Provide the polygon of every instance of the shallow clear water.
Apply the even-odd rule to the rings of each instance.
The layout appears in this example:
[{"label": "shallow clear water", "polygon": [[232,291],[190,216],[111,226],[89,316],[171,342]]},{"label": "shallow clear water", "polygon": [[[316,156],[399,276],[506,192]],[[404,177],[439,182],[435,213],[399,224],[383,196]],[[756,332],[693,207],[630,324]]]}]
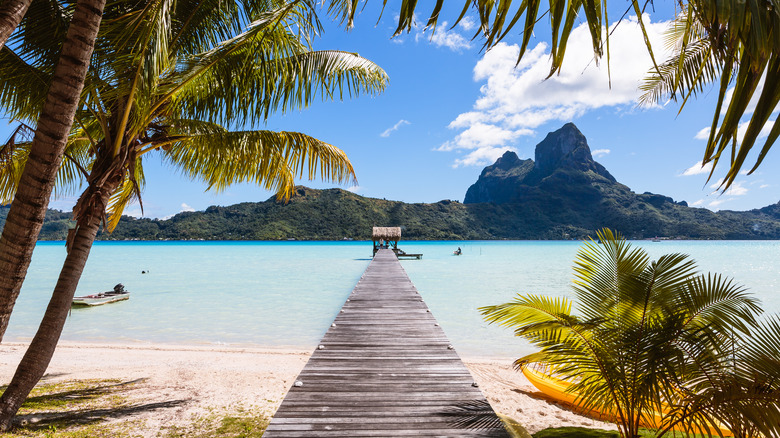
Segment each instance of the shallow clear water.
[{"label": "shallow clear water", "polygon": [[[97,242],[93,248],[76,295],[84,295],[110,289],[119,282],[132,292],[131,300],[94,308],[73,308],[62,339],[93,342],[135,342],[285,346],[311,349],[317,344],[370,261],[371,243],[365,242]],[[571,266],[580,242],[520,241],[479,241],[471,242],[402,242],[401,247],[408,252],[425,254],[422,260],[401,261],[405,269],[461,356],[517,357],[531,350],[507,329],[485,324],[476,309],[481,306],[504,303],[521,293],[570,296]],[[735,278],[762,300],[767,312],[780,313],[780,298],[775,292],[780,284],[780,242],[751,242],[672,241],[657,243],[635,241],[655,258],[666,253],[683,252],[697,260],[701,271],[719,272]],[[27,340],[33,336],[49,298],[65,255],[63,243],[39,243],[9,326],[6,340]],[[464,254],[456,258],[451,252],[460,245]]]}]

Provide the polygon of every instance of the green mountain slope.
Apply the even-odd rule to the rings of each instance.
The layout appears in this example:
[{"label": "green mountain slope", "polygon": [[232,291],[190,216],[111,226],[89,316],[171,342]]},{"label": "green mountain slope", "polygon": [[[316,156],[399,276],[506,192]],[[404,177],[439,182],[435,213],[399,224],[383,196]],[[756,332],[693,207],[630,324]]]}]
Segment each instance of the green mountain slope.
[{"label": "green mountain slope", "polygon": [[[716,213],[703,209],[684,207],[660,195],[642,194],[627,198],[615,197],[602,199],[577,209],[561,207],[562,198],[533,198],[524,203],[492,203],[466,204],[447,200],[431,204],[412,204],[363,197],[341,189],[317,190],[299,187],[289,204],[284,205],[272,199],[256,203],[245,203],[224,207],[209,207],[206,211],[181,213],[167,220],[123,218],[113,234],[100,234],[100,239],[124,240],[195,239],[218,240],[262,240],[309,239],[336,240],[344,238],[369,239],[372,226],[403,226],[404,239],[467,240],[486,239],[580,239],[592,236],[597,228],[607,226],[620,230],[631,238],[646,238],[660,236],[701,239],[780,239],[780,204],[746,212],[723,211]],[[50,210],[41,235],[41,240],[63,240],[66,235],[68,214]],[[7,206],[0,209],[0,222],[4,220]]]},{"label": "green mountain slope", "polygon": [[[604,167],[593,160],[586,139],[572,123],[548,135],[537,147],[534,160],[520,160],[514,152],[509,152],[484,169],[476,183],[469,188],[463,204],[447,200],[429,204],[414,204],[363,197],[341,189],[317,190],[299,186],[290,202],[284,205],[272,198],[263,202],[238,204],[225,207],[212,206],[202,212],[184,212],[166,220],[139,219],[123,217],[113,234],[100,233],[99,239],[132,240],[267,240],[310,239],[314,240],[369,239],[372,226],[403,226],[403,239],[460,240],[497,239],[581,239],[595,235],[595,230],[604,227],[617,229],[629,238],[640,239],[658,236],[692,239],[780,239],[780,203],[760,209],[743,212],[727,211],[714,212],[701,208],[691,208],[668,197],[650,193],[638,194],[616,181]],[[42,240],[63,240],[67,233],[69,214],[50,209],[40,236]],[[0,226],[4,223],[8,207],[0,207]]]}]

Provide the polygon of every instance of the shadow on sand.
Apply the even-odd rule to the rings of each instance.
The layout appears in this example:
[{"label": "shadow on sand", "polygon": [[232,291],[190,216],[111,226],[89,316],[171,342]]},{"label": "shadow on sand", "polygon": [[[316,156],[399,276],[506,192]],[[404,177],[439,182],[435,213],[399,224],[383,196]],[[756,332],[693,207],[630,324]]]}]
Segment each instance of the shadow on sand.
[{"label": "shadow on sand", "polygon": [[[53,426],[60,428],[70,426],[81,426],[88,425],[111,419],[118,419],[146,412],[177,407],[186,403],[190,400],[184,399],[146,403],[124,404],[120,402],[119,405],[107,407],[84,407],[83,404],[90,401],[99,401],[98,398],[115,396],[146,379],[138,379],[130,381],[111,384],[100,384],[94,386],[57,392],[31,397],[26,400],[23,409],[32,409],[36,411],[15,416],[14,423],[14,428],[32,431],[51,428]],[[116,404],[116,401],[107,400],[103,405]],[[4,385],[0,390],[5,390]]]}]

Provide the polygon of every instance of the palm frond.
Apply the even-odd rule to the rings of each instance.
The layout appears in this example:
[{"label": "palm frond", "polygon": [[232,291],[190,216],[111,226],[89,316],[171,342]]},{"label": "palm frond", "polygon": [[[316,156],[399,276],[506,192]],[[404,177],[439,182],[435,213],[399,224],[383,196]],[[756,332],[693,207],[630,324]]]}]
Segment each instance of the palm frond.
[{"label": "palm frond", "polygon": [[656,69],[650,70],[638,89],[643,93],[639,99],[640,105],[654,105],[667,96],[676,102],[680,96],[683,100],[680,111],[689,97],[698,95],[704,91],[706,86],[716,81],[722,72],[722,67],[715,57],[709,39],[703,39],[687,45],[684,51],[673,56],[663,63]]},{"label": "palm frond", "polygon": [[515,360],[515,366],[522,368],[536,362],[546,367],[546,373],[570,382],[568,391],[576,393],[578,406],[602,412],[615,421],[624,436],[635,436],[640,426],[662,429],[659,436],[672,429],[709,436],[720,435],[722,427],[728,427],[741,437],[776,436],[780,422],[780,318],[776,317],[759,326],[756,318],[761,311],[755,299],[747,294],[745,288],[719,275],[696,275],[696,263],[684,254],[669,254],[651,262],[643,250],[632,248],[623,238],[609,230],[600,230],[599,243],[586,241],[575,259],[575,288],[577,308],[583,317],[570,314],[573,303],[565,299],[530,295],[518,296],[513,302],[479,309],[487,321],[509,327],[540,350]]},{"label": "palm frond", "polygon": [[[17,191],[22,171],[28,159],[34,131],[25,125],[20,125],[14,131],[6,142],[0,148],[0,204],[6,204],[11,202]],[[75,193],[85,179],[85,170],[89,165],[88,149],[76,139],[69,142],[65,149],[64,156],[56,176],[56,182],[53,195],[56,199]]]},{"label": "palm frond", "polygon": [[[134,201],[141,202],[140,194],[145,184],[145,181],[142,164],[142,157],[137,157],[135,166],[133,166],[132,173],[128,172],[125,177],[123,182],[116,191],[110,198],[106,211],[107,215],[106,229],[109,233],[114,230],[118,224],[127,205]],[[143,207],[141,203],[142,212]]]},{"label": "palm frond", "polygon": [[62,43],[65,37],[76,2],[63,2],[55,0],[32,0],[25,16],[9,40],[9,45],[22,55],[27,62],[34,63],[38,66],[55,65],[60,53]]},{"label": "palm frond", "polygon": [[164,157],[190,177],[204,181],[208,184],[208,189],[223,190],[233,183],[250,182],[275,192],[280,200],[287,200],[292,195],[295,178],[321,179],[338,183],[354,181],[354,169],[344,153],[336,147],[301,133],[264,131],[249,131],[231,132],[214,130],[205,133],[202,127],[200,132],[179,133],[169,144],[160,143]]},{"label": "palm frond", "polygon": [[[372,94],[382,91],[387,83],[387,76],[381,68],[356,54],[337,51],[311,52],[280,22],[296,14],[288,8],[264,14],[262,18],[251,24],[246,31],[216,48],[183,60],[175,71],[165,78],[162,90],[167,90],[157,101],[156,108],[173,102],[178,111],[183,111],[182,116],[201,119],[208,117],[216,123],[225,124],[229,121],[252,123],[266,119],[274,112],[307,107],[318,94],[324,99],[342,98],[364,92]],[[240,78],[234,74],[237,70],[245,72]]]},{"label": "palm frond", "polygon": [[716,328],[722,332],[728,329],[748,334],[751,326],[756,325],[756,317],[762,312],[757,299],[749,295],[744,287],[727,278],[717,274],[699,275],[691,280],[684,287],[679,290],[681,301],[687,308],[683,309],[688,316],[682,327],[686,330],[695,330],[703,328]]},{"label": "palm frond", "polygon": [[88,141],[80,140],[69,142],[64,152],[62,162],[57,175],[53,193],[55,198],[62,198],[76,194],[85,182],[92,159],[89,153]]},{"label": "palm frond", "polygon": [[593,241],[588,242],[579,250],[575,262],[573,287],[578,300],[581,304],[580,310],[587,319],[603,317],[610,312],[622,312],[627,309],[626,305],[636,302],[639,298],[629,296],[625,294],[641,289],[642,274],[649,262],[649,256],[640,248],[632,249],[622,237],[608,229],[598,231],[599,244]]},{"label": "palm frond", "polygon": [[19,125],[11,134],[5,144],[0,147],[0,204],[5,205],[12,201],[18,187],[22,172],[28,158],[29,154],[33,131],[25,125]]},{"label": "palm frond", "polygon": [[34,123],[42,110],[46,97],[53,72],[53,65],[36,65],[29,63],[7,45],[0,49],[0,105],[10,118]]},{"label": "palm frond", "polygon": [[533,295],[518,295],[514,301],[499,305],[480,307],[478,310],[489,323],[497,323],[501,326],[510,327],[518,326],[520,330],[529,325],[551,322],[571,322],[571,311],[572,303],[564,297],[549,297]]}]

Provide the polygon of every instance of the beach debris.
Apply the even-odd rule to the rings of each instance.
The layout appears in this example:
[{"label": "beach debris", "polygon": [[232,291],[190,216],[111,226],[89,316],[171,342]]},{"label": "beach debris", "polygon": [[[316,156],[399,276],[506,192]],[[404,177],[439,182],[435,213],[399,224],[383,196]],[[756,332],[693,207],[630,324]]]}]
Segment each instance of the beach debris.
[{"label": "beach debris", "polygon": [[293,385],[295,387],[301,387],[303,386],[303,382],[299,380],[296,380]]},{"label": "beach debris", "polygon": [[448,347],[446,347],[450,350],[453,350],[454,348],[454,346],[452,345],[448,345]]},{"label": "beach debris", "polygon": [[479,385],[477,382],[473,382],[471,386],[476,388],[480,386]]},{"label": "beach debris", "polygon": [[325,349],[325,346],[320,344],[320,346],[319,344],[317,348],[319,349],[317,350],[321,350]]},{"label": "beach debris", "polygon": [[333,323],[332,322],[331,327],[336,327],[336,325],[337,324]]}]

